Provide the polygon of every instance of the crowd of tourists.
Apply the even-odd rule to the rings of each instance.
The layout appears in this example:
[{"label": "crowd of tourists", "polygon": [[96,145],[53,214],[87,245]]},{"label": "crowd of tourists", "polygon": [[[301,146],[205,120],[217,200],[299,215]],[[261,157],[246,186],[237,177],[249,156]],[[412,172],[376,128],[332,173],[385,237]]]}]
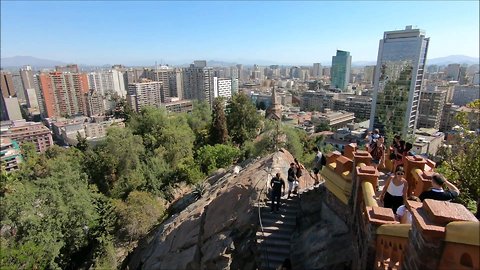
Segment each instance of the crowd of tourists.
[{"label": "crowd of tourists", "polygon": [[[399,221],[403,223],[411,223],[411,215],[405,205],[406,201],[410,200],[422,202],[426,199],[430,199],[444,201],[449,201],[454,199],[458,196],[460,192],[458,188],[447,180],[441,174],[435,173],[431,178],[431,188],[421,193],[419,197],[414,196],[408,193],[408,183],[405,176],[404,164],[407,156],[415,155],[412,151],[413,145],[403,140],[400,135],[395,135],[392,142],[388,158],[392,161],[393,165],[384,186],[379,198],[384,207],[392,209]],[[368,132],[366,137],[367,145],[367,151],[371,154],[373,166],[378,169],[378,166],[385,167],[386,150],[385,139],[380,133],[377,128],[372,132]]]}]

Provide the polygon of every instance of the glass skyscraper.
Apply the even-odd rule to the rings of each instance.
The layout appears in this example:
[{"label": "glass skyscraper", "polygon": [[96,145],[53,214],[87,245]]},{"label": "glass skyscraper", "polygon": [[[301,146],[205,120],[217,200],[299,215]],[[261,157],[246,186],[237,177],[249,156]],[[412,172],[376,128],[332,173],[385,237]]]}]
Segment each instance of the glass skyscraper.
[{"label": "glass skyscraper", "polygon": [[351,59],[350,52],[345,51],[337,50],[336,55],[332,57],[331,78],[331,88],[337,88],[342,90],[346,90],[350,78],[351,64]]},{"label": "glass skyscraper", "polygon": [[384,33],[384,37],[380,41],[377,62],[377,66],[374,79],[374,90],[370,120],[370,129],[377,128],[383,133],[392,132],[404,135],[413,131],[416,126],[420,94],[429,42],[429,38],[426,38],[424,31],[407,26],[405,30],[393,31],[388,31]]}]

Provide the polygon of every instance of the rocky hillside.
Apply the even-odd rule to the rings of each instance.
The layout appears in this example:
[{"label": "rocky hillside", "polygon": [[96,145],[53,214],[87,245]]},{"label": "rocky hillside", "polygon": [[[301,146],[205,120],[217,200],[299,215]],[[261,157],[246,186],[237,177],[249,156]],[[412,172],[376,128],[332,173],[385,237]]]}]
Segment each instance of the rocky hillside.
[{"label": "rocky hillside", "polygon": [[[124,267],[130,269],[256,269],[259,264],[255,237],[258,227],[258,212],[255,206],[258,202],[266,199],[266,185],[276,172],[280,172],[285,179],[289,167],[289,163],[293,162],[293,156],[285,150],[281,150],[266,157],[252,161],[239,171],[234,169],[222,172],[208,179],[201,198],[167,220],[141,242],[135,251],[125,260]],[[302,177],[301,185],[310,185],[314,182],[305,172],[306,176]]]}]

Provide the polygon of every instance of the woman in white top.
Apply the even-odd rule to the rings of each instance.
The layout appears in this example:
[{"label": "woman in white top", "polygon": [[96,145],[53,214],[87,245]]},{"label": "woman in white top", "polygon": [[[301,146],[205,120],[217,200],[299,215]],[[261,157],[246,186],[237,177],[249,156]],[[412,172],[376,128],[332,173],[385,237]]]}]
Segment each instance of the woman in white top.
[{"label": "woman in white top", "polygon": [[403,178],[404,170],[402,166],[398,166],[396,169],[395,175],[390,176],[387,181],[380,196],[380,199],[383,203],[385,208],[391,208],[395,214],[398,207],[404,204],[407,198],[407,193],[408,185],[407,181]]}]

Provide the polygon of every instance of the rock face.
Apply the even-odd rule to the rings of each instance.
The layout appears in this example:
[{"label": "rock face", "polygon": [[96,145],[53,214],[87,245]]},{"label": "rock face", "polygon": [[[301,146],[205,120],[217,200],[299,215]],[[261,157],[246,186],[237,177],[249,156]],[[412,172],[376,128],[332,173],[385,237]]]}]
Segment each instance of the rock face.
[{"label": "rock face", "polygon": [[[248,164],[237,174],[233,170],[221,172],[210,179],[206,182],[205,192],[199,200],[190,205],[184,210],[168,219],[140,243],[136,250],[132,253],[124,264],[129,269],[256,269],[259,264],[255,237],[258,226],[258,213],[255,204],[266,199],[267,184],[276,172],[280,172],[285,180],[290,162],[294,162],[292,155],[285,150],[281,150],[261,159],[256,160]],[[302,185],[314,183],[305,171],[304,178]]]}]

